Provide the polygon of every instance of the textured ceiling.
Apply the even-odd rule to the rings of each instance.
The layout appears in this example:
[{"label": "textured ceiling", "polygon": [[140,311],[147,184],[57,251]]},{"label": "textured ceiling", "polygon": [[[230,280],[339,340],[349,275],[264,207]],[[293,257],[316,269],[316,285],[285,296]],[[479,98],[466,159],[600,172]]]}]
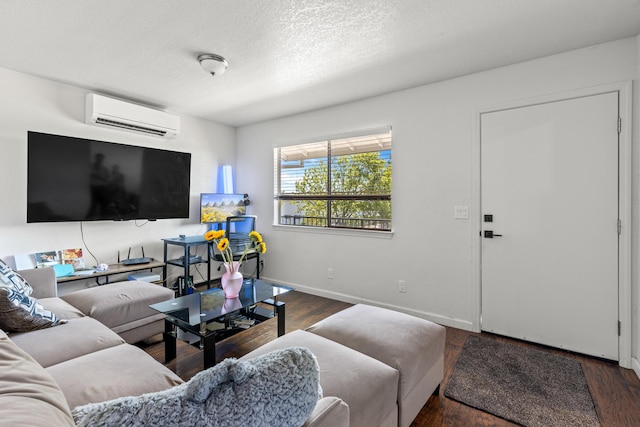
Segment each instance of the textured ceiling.
[{"label": "textured ceiling", "polygon": [[[329,106],[587,46],[640,34],[640,0],[209,0],[1,0],[0,9],[0,66],[181,113],[236,126]],[[195,58],[201,53],[215,53],[226,57],[230,65],[225,75],[213,77],[203,71]]]}]

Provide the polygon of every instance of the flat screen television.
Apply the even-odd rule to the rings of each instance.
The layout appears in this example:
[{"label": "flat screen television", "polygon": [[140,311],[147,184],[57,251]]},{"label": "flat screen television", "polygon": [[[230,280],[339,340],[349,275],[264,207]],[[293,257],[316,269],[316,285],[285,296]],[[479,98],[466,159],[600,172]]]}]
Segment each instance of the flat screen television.
[{"label": "flat screen television", "polygon": [[200,213],[201,223],[221,223],[225,222],[228,216],[246,215],[245,199],[244,194],[232,194],[210,193],[201,193],[200,200]]},{"label": "flat screen television", "polygon": [[28,131],[27,196],[27,223],[82,221],[185,218],[189,217],[191,153],[187,153]]}]

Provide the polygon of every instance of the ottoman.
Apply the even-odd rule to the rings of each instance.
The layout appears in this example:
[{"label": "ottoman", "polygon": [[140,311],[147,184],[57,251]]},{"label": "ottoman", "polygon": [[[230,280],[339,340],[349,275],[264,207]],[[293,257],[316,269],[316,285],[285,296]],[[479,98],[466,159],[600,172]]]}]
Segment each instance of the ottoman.
[{"label": "ottoman", "polygon": [[127,343],[134,343],[151,337],[164,331],[164,319],[165,315],[149,308],[149,305],[173,299],[175,294],[172,290],[156,284],[140,281],[124,281],[77,291],[60,297],[78,309],[84,314],[99,321],[121,336]]},{"label": "ottoman", "polygon": [[398,386],[398,407],[399,411],[398,426],[408,427],[413,421],[432,393],[437,394],[444,375],[445,328],[429,321],[391,310],[363,304],[357,304],[322,320],[306,330],[344,345],[378,360],[398,370],[400,375]]},{"label": "ottoman", "polygon": [[[302,330],[295,330],[265,344],[242,357],[240,360],[248,360],[271,351],[296,346],[301,346],[309,349],[317,359],[320,370],[320,384],[325,397],[318,402],[337,396],[348,404],[349,421],[347,425],[351,427],[396,427],[398,418],[397,405],[397,392],[398,374],[397,370],[375,359],[343,345]],[[311,417],[316,413],[317,407]]]}]

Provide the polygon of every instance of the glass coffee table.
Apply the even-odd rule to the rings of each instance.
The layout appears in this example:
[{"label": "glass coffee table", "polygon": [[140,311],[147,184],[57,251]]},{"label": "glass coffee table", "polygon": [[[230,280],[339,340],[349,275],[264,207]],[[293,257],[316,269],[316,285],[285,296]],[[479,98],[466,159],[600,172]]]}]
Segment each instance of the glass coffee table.
[{"label": "glass coffee table", "polygon": [[[159,312],[166,314],[164,338],[165,342],[165,361],[176,359],[176,341],[180,336],[182,331],[199,338],[198,346],[204,350],[204,370],[216,364],[215,343],[238,332],[242,331],[254,324],[277,316],[277,329],[278,337],[285,334],[285,303],[276,299],[281,295],[293,290],[288,287],[277,285],[258,279],[245,279],[237,299],[226,299],[223,290],[219,288],[214,288],[198,293],[182,296],[169,301],[148,306]],[[272,310],[265,307],[271,306]]]}]

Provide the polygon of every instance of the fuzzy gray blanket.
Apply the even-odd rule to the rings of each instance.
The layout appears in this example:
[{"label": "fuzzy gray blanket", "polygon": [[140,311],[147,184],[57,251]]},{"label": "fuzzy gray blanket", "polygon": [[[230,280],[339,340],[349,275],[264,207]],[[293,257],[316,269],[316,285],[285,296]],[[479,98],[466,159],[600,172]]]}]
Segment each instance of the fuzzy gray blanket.
[{"label": "fuzzy gray blanket", "polygon": [[274,351],[246,361],[230,358],[194,376],[190,381],[162,392],[150,393],[136,397],[125,397],[109,401],[76,407],[72,413],[77,426],[215,426],[300,427],[312,412],[320,396],[318,363],[310,350],[302,347],[293,347]]}]

